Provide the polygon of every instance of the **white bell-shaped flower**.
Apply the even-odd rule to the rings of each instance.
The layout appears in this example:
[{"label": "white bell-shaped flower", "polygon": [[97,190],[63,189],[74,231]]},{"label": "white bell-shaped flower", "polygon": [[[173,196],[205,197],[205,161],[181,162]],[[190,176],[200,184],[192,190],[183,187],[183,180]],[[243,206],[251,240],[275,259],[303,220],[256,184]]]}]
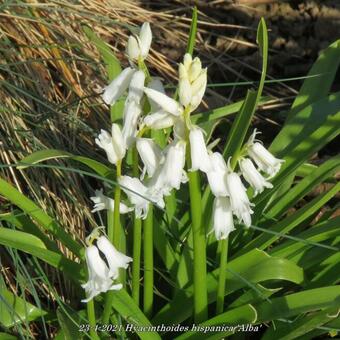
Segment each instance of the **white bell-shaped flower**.
[{"label": "white bell-shaped flower", "polygon": [[102,253],[104,254],[106,259],[109,266],[109,276],[113,279],[117,279],[119,274],[119,268],[123,268],[126,269],[131,261],[133,259],[129,257],[118,251],[105,236],[100,236],[97,241],[97,246]]},{"label": "white bell-shaped flower", "polygon": [[213,210],[213,227],[215,234],[217,240],[226,239],[233,230],[235,230],[234,226],[233,217],[232,211],[230,203],[230,199],[227,197],[216,197],[214,201]]},{"label": "white bell-shaped flower", "polygon": [[161,173],[163,178],[162,181],[164,188],[169,188],[179,190],[181,183],[186,180],[184,174],[185,156],[186,144],[183,140],[179,140],[168,147],[166,154],[165,159]]},{"label": "white bell-shaped flower", "polygon": [[132,62],[136,62],[140,59],[144,60],[145,59],[147,58],[150,48],[152,40],[152,34],[150,26],[150,24],[146,22],[142,26],[140,30],[140,32],[138,36],[130,36],[128,40],[127,49],[126,51],[129,59]]},{"label": "white bell-shaped flower", "polygon": [[213,154],[209,155],[210,158],[211,170],[207,172],[207,176],[210,188],[212,192],[215,197],[224,197],[229,195],[227,186],[226,182],[226,178],[228,173],[228,169],[224,159],[222,155],[218,152],[214,152]]},{"label": "white bell-shaped flower", "polygon": [[180,116],[183,111],[183,109],[179,103],[175,100],[169,97],[165,94],[153,89],[145,87],[144,91],[148,98],[152,100],[160,106],[162,110],[175,116]]},{"label": "white bell-shaped flower", "polygon": [[128,176],[122,176],[118,179],[122,189],[126,194],[133,205],[134,205],[135,209],[136,216],[139,218],[145,219],[148,212],[149,200],[145,198],[147,197],[147,192],[148,188],[137,178],[135,178]]},{"label": "white bell-shaped flower", "polygon": [[[92,213],[103,210],[109,210],[113,212],[114,210],[114,201],[113,199],[109,197],[104,195],[102,189],[95,191],[95,196],[89,198],[94,202],[94,207],[92,211],[91,210]],[[133,210],[134,209],[129,207],[124,204],[124,203],[120,202],[120,206],[119,209],[121,214],[125,214]]]},{"label": "white bell-shaped flower", "polygon": [[84,288],[87,296],[87,298],[81,301],[86,303],[96,296],[103,292],[107,292],[109,290],[118,290],[122,288],[122,284],[113,284],[112,279],[110,276],[110,271],[103,259],[101,258],[97,247],[93,245],[86,248],[85,253],[86,261],[88,269],[89,277],[88,281],[84,284],[82,284],[82,288]]},{"label": "white bell-shaped flower", "polygon": [[136,143],[136,147],[144,165],[143,175],[142,178],[144,177],[145,171],[149,177],[153,176],[156,170],[164,160],[164,156],[162,154],[162,150],[152,139],[148,138],[137,138]]},{"label": "white bell-shaped flower", "polygon": [[132,77],[135,71],[133,68],[127,67],[106,87],[104,89],[104,93],[103,91],[102,97],[105,103],[109,105],[114,105],[117,100],[121,97],[128,87],[130,83]]},{"label": "white bell-shaped flower", "polygon": [[273,186],[272,184],[267,181],[266,180],[259,172],[255,167],[251,160],[246,158],[244,158],[239,161],[240,168],[242,172],[242,174],[245,180],[253,187],[255,196],[260,193],[266,188],[272,188]]},{"label": "white bell-shaped flower", "polygon": [[110,163],[115,164],[120,160],[123,159],[126,153],[126,144],[123,138],[123,136],[119,126],[116,124],[112,124],[112,136],[105,130],[101,130],[101,132],[95,140],[96,144],[104,150]]},{"label": "white bell-shaped flower", "polygon": [[209,155],[206,146],[204,139],[203,132],[200,128],[194,126],[190,131],[189,135],[191,155],[191,167],[190,171],[200,170],[204,172],[208,172],[212,169]]},{"label": "white bell-shaped flower", "polygon": [[154,203],[160,207],[160,208],[164,208],[165,204],[163,199],[161,195],[155,192],[143,184],[138,178],[134,178],[129,176],[122,176],[119,180],[119,184],[121,185],[122,189],[127,195],[131,203],[134,205],[136,217],[139,218],[145,219],[147,215],[150,202]]},{"label": "white bell-shaped flower", "polygon": [[259,169],[269,175],[269,179],[275,176],[279,171],[284,160],[278,159],[273,156],[261,143],[257,142],[256,142],[248,146],[248,154],[255,162]]},{"label": "white bell-shaped flower", "polygon": [[129,89],[127,99],[127,101],[135,101],[139,105],[144,93],[145,74],[143,71],[139,70],[134,73],[132,77],[129,85]]},{"label": "white bell-shaped flower", "polygon": [[177,117],[162,110],[161,110],[145,116],[143,121],[146,126],[153,129],[164,129],[170,127],[174,125],[177,119]]},{"label": "white bell-shaped flower", "polygon": [[248,228],[251,224],[251,215],[253,212],[251,209],[252,204],[251,204],[247,195],[246,190],[238,174],[234,172],[232,172],[227,175],[226,179],[227,183],[227,187],[230,199],[232,211],[237,217],[239,221],[243,221],[243,222]]},{"label": "white bell-shaped flower", "polygon": [[139,118],[142,112],[141,107],[137,102],[133,100],[129,101],[127,100],[125,104],[123,115],[123,126],[122,133],[124,141],[126,144],[128,148],[134,143],[136,135],[137,135],[138,123]]}]

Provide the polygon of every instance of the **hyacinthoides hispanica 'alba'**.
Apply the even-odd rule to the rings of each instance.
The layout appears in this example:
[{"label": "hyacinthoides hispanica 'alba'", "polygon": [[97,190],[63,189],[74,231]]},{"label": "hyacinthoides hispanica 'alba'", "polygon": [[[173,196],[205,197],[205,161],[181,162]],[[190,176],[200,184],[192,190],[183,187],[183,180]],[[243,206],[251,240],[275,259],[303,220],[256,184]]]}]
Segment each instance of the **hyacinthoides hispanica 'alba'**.
[{"label": "hyacinthoides hispanica 'alba'", "polygon": [[[207,85],[207,70],[203,68],[199,58],[194,58],[189,54],[185,54],[183,61],[179,66],[178,101],[166,95],[162,82],[157,78],[151,78],[144,62],[149,52],[152,36],[149,24],[143,24],[139,35],[130,36],[127,47],[127,55],[131,64],[104,89],[103,100],[112,106],[128,90],[123,115],[123,127],[113,124],[111,135],[103,130],[96,140],[97,145],[105,151],[109,162],[117,166],[117,180],[135,212],[134,227],[132,284],[132,295],[138,305],[139,295],[141,236],[141,220],[144,220],[144,312],[151,317],[153,296],[153,238],[152,231],[153,225],[152,204],[164,209],[164,197],[169,196],[173,190],[179,190],[182,183],[189,182],[190,204],[194,257],[194,318],[197,323],[207,319],[206,258],[206,233],[202,222],[200,177],[199,171],[204,173],[214,197],[212,224],[216,239],[221,241],[221,259],[220,274],[217,295],[217,311],[222,313],[224,300],[226,263],[228,248],[227,238],[235,228],[235,221],[248,227],[251,225],[252,205],[248,196],[246,182],[252,188],[255,195],[272,186],[269,181],[279,170],[282,162],[269,153],[259,141],[255,139],[256,131],[242,148],[233,169],[219,152],[212,152],[206,144],[203,130],[191,123],[190,115],[201,103]],[[120,188],[116,185],[114,201],[100,192],[96,192],[96,196],[91,198],[95,204],[94,211],[106,209],[114,213],[115,226],[119,225],[119,214],[129,212],[132,208],[120,202]],[[172,128],[173,134],[168,144],[163,150],[150,138],[142,137],[146,131],[163,129]],[[132,149],[133,161],[133,177],[127,175],[121,176],[121,161],[130,147]],[[111,303],[104,308],[103,322],[108,320]],[[138,154],[144,166],[142,173],[138,172]],[[145,105],[146,97],[150,105]]]}]

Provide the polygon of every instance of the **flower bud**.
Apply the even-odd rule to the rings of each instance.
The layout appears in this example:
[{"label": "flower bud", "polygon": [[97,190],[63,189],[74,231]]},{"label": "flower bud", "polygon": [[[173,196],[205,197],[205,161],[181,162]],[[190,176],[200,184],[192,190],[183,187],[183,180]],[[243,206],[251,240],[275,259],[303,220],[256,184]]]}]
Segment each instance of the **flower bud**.
[{"label": "flower bud", "polygon": [[128,39],[127,47],[126,48],[126,52],[129,60],[133,62],[133,61],[137,61],[140,54],[140,51],[139,42],[135,36],[131,35],[130,35]]},{"label": "flower bud", "polygon": [[151,25],[147,22],[142,25],[139,36],[140,42],[140,53],[142,58],[145,59],[147,58],[150,48],[152,40],[152,34],[150,26]]}]

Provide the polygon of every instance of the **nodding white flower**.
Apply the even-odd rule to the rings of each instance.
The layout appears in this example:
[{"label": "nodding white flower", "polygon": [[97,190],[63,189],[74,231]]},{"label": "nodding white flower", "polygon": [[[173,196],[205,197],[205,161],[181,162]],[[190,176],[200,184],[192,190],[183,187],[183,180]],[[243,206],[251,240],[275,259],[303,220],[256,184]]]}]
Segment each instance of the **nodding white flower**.
[{"label": "nodding white flower", "polygon": [[174,125],[177,119],[175,116],[164,111],[158,111],[144,117],[143,121],[146,126],[151,128],[154,129],[164,129],[170,127]]},{"label": "nodding white flower", "polygon": [[215,234],[217,240],[226,239],[233,230],[235,230],[234,226],[233,217],[230,201],[229,197],[216,197],[214,201],[213,210],[213,227]]},{"label": "nodding white flower", "polygon": [[251,214],[254,212],[250,209],[253,204],[250,203],[247,195],[246,190],[238,174],[234,172],[232,172],[227,175],[226,179],[227,183],[227,187],[230,199],[232,211],[237,217],[241,221],[248,227],[251,225]]},{"label": "nodding white flower", "polygon": [[88,269],[89,277],[88,281],[84,284],[82,284],[82,288],[84,288],[87,296],[87,298],[82,300],[82,302],[88,302],[94,297],[103,292],[107,292],[109,290],[118,290],[122,288],[122,284],[113,284],[112,279],[112,274],[110,277],[110,271],[103,259],[101,258],[97,247],[93,245],[90,246],[85,249],[85,255]]},{"label": "nodding white flower", "polygon": [[255,196],[259,193],[260,193],[266,188],[272,188],[273,186],[272,184],[265,180],[265,179],[259,172],[255,167],[253,163],[250,159],[249,159],[244,158],[239,161],[240,168],[242,172],[242,174],[246,181],[253,187],[255,192]]},{"label": "nodding white flower", "polygon": [[142,112],[141,106],[135,101],[133,100],[129,101],[127,100],[125,104],[123,116],[123,126],[122,133],[125,144],[129,147],[132,145],[135,140],[137,133],[138,121],[140,116]]},{"label": "nodding white flower", "polygon": [[[94,205],[94,209],[91,211],[92,213],[103,210],[109,210],[113,212],[114,210],[114,200],[109,197],[104,195],[102,189],[95,191],[95,196],[89,198],[93,201]],[[125,214],[133,210],[134,209],[129,207],[124,204],[124,203],[120,202],[119,210],[121,214]]]},{"label": "nodding white flower", "polygon": [[179,66],[179,95],[180,103],[185,107],[190,107],[191,112],[197,108],[201,102],[206,89],[207,81],[207,69],[202,69],[202,65],[200,59],[196,57],[192,60],[191,54],[185,54],[183,62]]},{"label": "nodding white flower", "polygon": [[95,140],[95,143],[105,151],[108,159],[110,163],[115,164],[120,160],[124,158],[126,151],[126,146],[120,127],[116,124],[112,124],[112,136],[105,130],[101,130],[101,132]]},{"label": "nodding white flower", "polygon": [[156,103],[166,112],[171,114],[175,116],[180,116],[183,111],[183,109],[177,101],[169,97],[165,94],[153,89],[145,87],[144,91],[148,98],[152,100]]},{"label": "nodding white flower", "polygon": [[216,152],[212,154],[211,153],[210,158],[211,170],[207,172],[207,176],[210,188],[212,192],[215,197],[224,197],[229,195],[227,186],[226,182],[226,178],[228,173],[228,168],[223,157],[220,153]]},{"label": "nodding white flower", "polygon": [[278,159],[273,156],[261,143],[257,142],[256,142],[248,147],[248,152],[249,156],[253,159],[261,171],[262,171],[268,174],[270,178],[274,177],[279,171],[284,160]]},{"label": "nodding white flower", "polygon": [[268,179],[274,177],[279,171],[284,160],[278,159],[273,156],[256,138],[256,136],[259,132],[255,129],[253,133],[250,137],[247,143],[247,150],[248,154],[255,162],[259,169],[269,175]]},{"label": "nodding white flower", "polygon": [[140,32],[138,36],[133,36],[131,35],[128,40],[127,49],[127,53],[128,57],[131,62],[138,61],[138,59],[142,59],[143,60],[147,58],[150,48],[152,40],[152,34],[150,26],[150,24],[146,22],[142,26],[140,30]]},{"label": "nodding white flower", "polygon": [[127,67],[107,86],[104,89],[104,93],[103,91],[102,97],[105,103],[109,105],[114,105],[115,103],[122,95],[128,87],[130,83],[132,77],[135,71],[133,68]]},{"label": "nodding white flower", "polygon": [[206,146],[204,139],[203,132],[199,127],[193,127],[190,131],[189,135],[191,155],[191,167],[190,171],[200,170],[204,172],[207,172],[211,170],[211,166],[210,159]]},{"label": "nodding white flower", "polygon": [[149,177],[153,176],[156,170],[163,161],[164,159],[161,148],[149,138],[137,138],[136,143],[136,147],[141,158],[143,162],[144,166],[143,174],[141,180],[144,176],[145,172],[147,173]]},{"label": "nodding white flower", "polygon": [[119,268],[122,268],[127,269],[127,268],[129,264],[132,260],[133,259],[129,257],[118,251],[105,236],[100,236],[97,241],[97,246],[102,253],[104,254],[106,259],[109,266],[109,276],[114,279],[117,279],[119,274]]},{"label": "nodding white flower", "polygon": [[135,213],[137,218],[145,219],[147,215],[150,201],[158,205],[159,207],[164,208],[165,204],[162,197],[157,193],[150,189],[141,182],[138,178],[134,178],[129,176],[121,176],[118,183],[122,186],[122,190],[126,193],[130,201],[135,207]]},{"label": "nodding white flower", "polygon": [[173,144],[168,147],[162,171],[164,187],[170,188],[174,188],[178,191],[181,183],[186,180],[185,176],[183,174],[184,170],[183,170],[185,163],[185,156],[186,144],[183,140],[179,140]]},{"label": "nodding white flower", "polygon": [[127,101],[134,101],[138,104],[139,104],[142,98],[144,91],[144,89],[145,75],[143,71],[139,70],[134,73],[131,79],[129,86],[129,90],[127,98]]},{"label": "nodding white flower", "polygon": [[159,197],[166,196],[170,195],[172,189],[179,189],[181,183],[185,183],[187,179],[185,172],[183,169],[185,164],[185,153],[186,143],[181,140],[174,142],[167,147],[165,154],[165,158],[164,162],[162,166],[157,168],[155,173],[149,182],[148,186],[150,191],[154,196]]}]

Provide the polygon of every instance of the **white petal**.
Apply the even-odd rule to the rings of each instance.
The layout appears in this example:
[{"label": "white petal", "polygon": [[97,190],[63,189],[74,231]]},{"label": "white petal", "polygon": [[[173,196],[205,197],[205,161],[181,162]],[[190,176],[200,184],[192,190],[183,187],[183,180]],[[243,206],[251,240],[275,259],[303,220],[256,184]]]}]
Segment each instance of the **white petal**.
[{"label": "white petal", "polygon": [[153,176],[157,168],[162,162],[164,157],[163,158],[162,152],[159,146],[155,143],[154,143],[152,139],[146,138],[137,138],[136,143],[136,147],[146,169],[148,176],[151,177]]},{"label": "white petal", "polygon": [[140,50],[139,43],[136,37],[130,35],[128,39],[127,47],[126,50],[128,57],[131,62],[136,61],[137,61],[141,53]]},{"label": "white petal", "polygon": [[118,124],[112,124],[112,141],[113,147],[117,156],[117,159],[120,160],[124,158],[126,151],[126,144],[121,130]]},{"label": "white petal", "polygon": [[[148,88],[150,88],[157,91],[162,93],[165,94],[165,92],[164,87],[160,78],[155,77],[154,76],[148,85]],[[150,98],[149,97],[149,101],[151,108],[151,112],[154,112],[160,110],[160,106],[156,103]]]},{"label": "white petal", "polygon": [[250,216],[253,212],[251,209],[252,204],[250,203],[247,195],[246,190],[241,181],[239,175],[234,172],[227,174],[227,186],[233,213],[238,217],[239,221],[243,221],[243,222],[248,228],[251,223],[251,216]]},{"label": "white petal", "polygon": [[241,159],[239,162],[240,168],[242,172],[242,174],[245,179],[253,188],[255,192],[255,196],[259,193],[260,193],[266,188],[272,188],[273,186],[271,183],[267,182],[263,176],[259,173],[250,159]]},{"label": "white petal", "polygon": [[119,274],[119,268],[124,268],[125,270],[128,266],[128,265],[132,260],[133,259],[129,257],[118,251],[105,236],[100,236],[97,241],[97,245],[99,249],[105,256],[110,269],[110,275],[113,279],[117,279]]},{"label": "white petal", "polygon": [[102,95],[102,97],[105,103],[109,105],[114,105],[114,104],[122,95],[129,85],[131,79],[135,71],[135,70],[129,67],[127,67],[106,87],[105,86],[104,92]]},{"label": "white petal", "polygon": [[192,95],[191,86],[188,78],[180,78],[179,83],[179,99],[181,104],[185,107],[189,105],[191,101],[192,97]]},{"label": "white petal", "polygon": [[141,55],[143,59],[147,58],[151,44],[152,40],[152,34],[150,26],[151,25],[147,22],[142,25],[139,36],[140,40],[140,43]]},{"label": "white petal", "polygon": [[[96,190],[95,193],[96,196],[92,197],[89,198],[95,203],[94,208],[91,212],[93,213],[94,212],[104,210],[104,209],[109,210],[113,212],[114,210],[114,201],[113,199],[109,197],[104,195],[102,189],[98,190]],[[124,204],[124,203],[120,202],[120,208],[119,206],[120,212],[121,214],[125,214],[133,210],[134,209],[129,207]]]},{"label": "white petal", "polygon": [[195,81],[192,85],[192,96],[191,103],[192,111],[194,111],[200,104],[204,95],[206,89],[207,81],[207,73],[206,69],[204,69],[201,74]]},{"label": "white petal", "polygon": [[129,91],[128,95],[127,100],[131,101],[132,100],[137,101],[135,102],[139,104],[142,98],[144,92],[144,88],[145,76],[144,72],[139,70],[134,73],[131,79],[131,81],[129,87]]},{"label": "white petal", "polygon": [[209,185],[212,192],[215,197],[224,197],[229,195],[227,186],[226,181],[228,170],[225,162],[222,155],[217,152],[210,155],[210,159],[212,170],[208,171],[207,174]]},{"label": "white petal", "polygon": [[164,129],[173,126],[175,122],[178,119],[175,116],[164,111],[158,111],[153,113],[146,116],[145,117],[143,121],[144,121],[145,125],[152,128],[153,129]]},{"label": "white petal", "polygon": [[232,209],[231,211],[230,201],[228,197],[216,197],[214,201],[213,212],[213,226],[215,234],[217,240],[226,239],[233,230],[235,230],[233,220]]},{"label": "white petal", "polygon": [[122,135],[127,147],[130,147],[133,143],[137,134],[138,120],[141,114],[141,108],[139,104],[134,101],[126,101],[123,116],[124,116],[123,121],[124,121],[123,126]]},{"label": "white petal", "polygon": [[198,77],[200,74],[202,70],[202,65],[200,59],[197,57],[196,57],[191,64],[189,70],[188,74],[190,82],[194,82]]},{"label": "white petal", "polygon": [[105,151],[108,159],[110,163],[115,164],[117,163],[118,159],[118,157],[114,148],[112,138],[110,134],[106,131],[105,130],[101,130],[101,132],[95,140],[95,143]]},{"label": "white petal", "polygon": [[144,88],[144,91],[146,95],[160,106],[163,110],[176,116],[178,116],[182,113],[182,109],[179,104],[178,102],[164,94],[152,89],[148,88]]},{"label": "white petal", "polygon": [[191,155],[191,167],[190,171],[200,170],[204,172],[208,172],[212,169],[207,149],[205,143],[202,130],[197,127],[193,127],[190,131],[189,135]]}]

